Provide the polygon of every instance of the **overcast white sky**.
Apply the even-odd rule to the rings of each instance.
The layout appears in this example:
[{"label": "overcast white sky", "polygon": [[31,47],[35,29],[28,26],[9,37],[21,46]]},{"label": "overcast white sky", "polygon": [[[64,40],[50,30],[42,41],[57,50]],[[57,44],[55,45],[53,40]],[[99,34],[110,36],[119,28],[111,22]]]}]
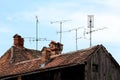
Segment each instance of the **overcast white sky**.
[{"label": "overcast white sky", "polygon": [[[50,24],[51,21],[70,20],[72,21],[70,21],[64,22],[62,26],[64,32],[65,31],[75,28],[81,27],[85,27],[88,31],[87,24],[87,15],[94,15],[94,26],[93,30],[99,29],[105,27],[107,27],[107,29],[97,31],[92,33],[92,45],[95,46],[93,45],[103,44],[106,48],[120,64],[120,44],[119,46],[120,40],[119,36],[120,32],[120,7],[119,2],[120,4],[120,0],[18,0],[0,0],[0,37],[1,35],[0,42],[0,55],[3,55],[13,44],[13,37],[16,33],[21,35],[23,37],[35,37],[35,33],[36,28],[35,21],[36,21],[35,16],[37,15],[39,19],[39,26],[38,24],[39,30],[39,38],[47,38],[48,40],[52,40],[59,41],[59,34],[55,33],[60,30],[59,29],[59,23]],[[75,39],[75,31],[70,31],[72,32],[67,32],[62,34],[62,42],[64,45],[64,53],[67,52],[76,50]],[[81,38],[82,39],[78,39],[78,49],[88,48],[89,46],[89,40]],[[25,38],[25,47],[35,49],[35,42],[31,41],[27,38]],[[39,41],[39,49],[40,49],[44,46],[48,46],[48,45],[50,41]],[[79,29],[78,32],[78,37],[83,37],[83,29]],[[86,38],[89,38],[89,35],[86,35]]]}]

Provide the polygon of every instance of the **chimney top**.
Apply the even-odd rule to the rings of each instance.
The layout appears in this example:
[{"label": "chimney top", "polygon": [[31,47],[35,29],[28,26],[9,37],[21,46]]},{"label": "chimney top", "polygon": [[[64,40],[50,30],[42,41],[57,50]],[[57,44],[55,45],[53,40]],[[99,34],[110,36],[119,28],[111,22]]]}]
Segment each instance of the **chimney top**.
[{"label": "chimney top", "polygon": [[23,48],[24,46],[24,37],[23,39],[20,35],[16,34],[12,37],[14,38],[14,46],[16,47]]},{"label": "chimney top", "polygon": [[21,38],[21,36],[17,34],[16,34],[12,37],[14,38],[18,37],[16,38]]},{"label": "chimney top", "polygon": [[57,44],[55,43],[57,42],[52,40],[49,45],[52,44]]}]

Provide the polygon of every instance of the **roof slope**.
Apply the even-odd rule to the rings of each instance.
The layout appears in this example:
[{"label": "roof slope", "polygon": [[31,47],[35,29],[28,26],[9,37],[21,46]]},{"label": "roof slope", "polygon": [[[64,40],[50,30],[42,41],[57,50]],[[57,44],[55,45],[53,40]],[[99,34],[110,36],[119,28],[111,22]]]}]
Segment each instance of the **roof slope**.
[{"label": "roof slope", "polygon": [[[4,55],[0,58],[0,77],[1,77],[5,70],[9,70],[11,66],[12,67],[16,65],[15,64],[20,62],[29,60],[39,58],[41,56],[41,52],[39,51],[34,50],[25,48],[20,49],[22,48],[18,48],[13,46],[8,50],[6,51]],[[6,73],[9,74],[9,73],[10,72]]]},{"label": "roof slope", "polygon": [[[26,56],[28,57],[24,59],[26,59],[27,60],[22,59],[22,61],[18,61],[18,62],[15,61],[14,63],[10,63],[10,57],[9,59],[5,57],[8,56],[10,55],[10,53],[9,49],[8,51],[9,54],[7,54],[7,52],[0,60],[0,62],[3,57],[4,59],[8,59],[8,62],[4,63],[1,64],[1,62],[0,63],[0,77],[2,77],[16,75],[22,74],[38,71],[40,71],[44,69],[44,70],[57,68],[65,66],[75,65],[82,64],[87,60],[89,56],[99,49],[100,49],[104,46],[100,45],[98,45],[90,48],[79,50],[73,52],[69,52],[65,54],[60,55],[62,56],[57,57],[50,61],[43,67],[39,66],[41,65],[41,57],[37,57],[38,54],[36,53],[34,53],[34,58],[33,56],[31,57]],[[26,53],[27,55],[32,53]],[[28,51],[30,52],[29,49]],[[23,54],[22,56],[24,56]]]},{"label": "roof slope", "polygon": [[41,56],[41,52],[39,51],[34,50],[25,48],[18,48],[14,46],[13,46],[6,52],[5,53],[0,59],[0,63],[1,63],[5,62],[3,63],[7,62],[11,63],[15,63],[23,61],[29,60],[40,57]]},{"label": "roof slope", "polygon": [[[62,56],[57,57],[52,60],[47,64],[46,65],[45,67],[41,68],[40,66],[41,62],[41,58],[39,53],[35,53],[34,50],[32,53],[32,50],[27,49],[23,49],[21,50],[14,47],[13,46],[14,50],[13,53],[10,52],[12,52],[10,48],[7,52],[6,52],[4,56],[1,57],[0,62],[0,77],[12,75],[21,74],[28,72],[34,71],[37,70],[52,68],[63,66],[65,66],[75,64],[82,64],[89,56],[91,54],[101,46],[98,46],[100,45],[89,48],[85,49],[72,52],[71,52],[64,54],[60,55]],[[12,58],[11,59],[11,54],[12,54]]]}]

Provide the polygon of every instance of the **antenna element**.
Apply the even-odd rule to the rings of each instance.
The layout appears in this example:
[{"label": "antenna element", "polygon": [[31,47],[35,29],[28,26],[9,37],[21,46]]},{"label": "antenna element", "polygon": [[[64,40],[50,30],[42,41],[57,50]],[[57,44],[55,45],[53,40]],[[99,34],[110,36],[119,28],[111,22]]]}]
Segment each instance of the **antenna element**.
[{"label": "antenna element", "polygon": [[62,40],[62,24],[65,22],[70,21],[72,20],[62,20],[60,21],[54,21],[50,22],[51,24],[55,23],[59,23],[60,25],[60,33],[59,31],[60,35],[60,44]]}]

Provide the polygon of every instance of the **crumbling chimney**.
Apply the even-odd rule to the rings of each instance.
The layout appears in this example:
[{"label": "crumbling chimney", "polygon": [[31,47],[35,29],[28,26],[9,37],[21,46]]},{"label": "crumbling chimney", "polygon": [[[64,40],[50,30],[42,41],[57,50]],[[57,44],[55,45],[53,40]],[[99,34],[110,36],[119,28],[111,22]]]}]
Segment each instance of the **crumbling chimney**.
[{"label": "crumbling chimney", "polygon": [[43,47],[42,52],[41,50],[42,56],[42,58],[41,59],[43,64],[45,65],[52,59],[56,57],[60,56],[63,49],[63,44],[62,44],[58,42],[58,43],[54,41],[51,41],[49,45],[49,47]]},{"label": "crumbling chimney", "polygon": [[51,50],[51,54],[54,55],[56,54],[56,50],[57,48],[56,44],[58,44],[54,41],[51,41],[49,45],[49,49]]},{"label": "crumbling chimney", "polygon": [[63,44],[62,44],[58,42],[56,45],[56,54],[61,54],[61,53],[63,49]]},{"label": "crumbling chimney", "polygon": [[46,47],[43,47],[42,52],[41,50],[42,54],[42,58],[41,59],[43,63],[44,63],[51,58],[50,57],[51,53],[50,55],[51,51]]},{"label": "crumbling chimney", "polygon": [[50,45],[49,43],[49,48],[51,51],[52,55],[58,54],[62,54],[61,53],[63,49],[63,44],[59,43],[60,42],[51,41]]},{"label": "crumbling chimney", "polygon": [[20,35],[16,34],[13,36],[14,40],[14,45],[15,47],[24,48],[24,37],[23,39]]}]

